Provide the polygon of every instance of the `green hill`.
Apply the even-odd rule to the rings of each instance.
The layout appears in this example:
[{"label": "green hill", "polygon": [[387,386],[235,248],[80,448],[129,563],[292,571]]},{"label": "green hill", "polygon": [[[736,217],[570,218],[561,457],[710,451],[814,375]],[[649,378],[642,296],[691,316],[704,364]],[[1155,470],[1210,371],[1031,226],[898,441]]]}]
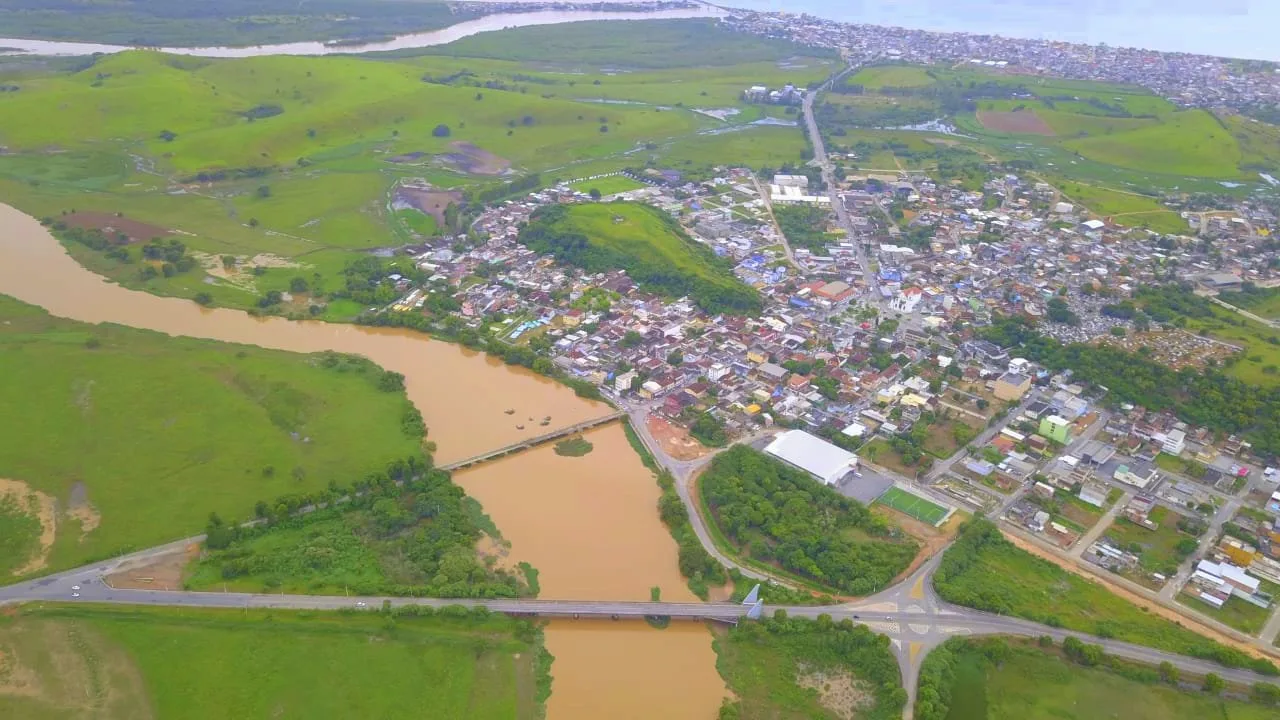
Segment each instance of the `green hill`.
[{"label": "green hill", "polygon": [[674,220],[658,209],[638,203],[585,204],[549,206],[538,211],[519,237],[520,241],[537,252],[552,254],[558,259],[594,273],[624,269],[632,279],[649,291],[672,297],[688,296],[708,313],[753,314],[760,312],[761,301],[756,292],[736,279],[728,265],[705,247],[694,242]]}]

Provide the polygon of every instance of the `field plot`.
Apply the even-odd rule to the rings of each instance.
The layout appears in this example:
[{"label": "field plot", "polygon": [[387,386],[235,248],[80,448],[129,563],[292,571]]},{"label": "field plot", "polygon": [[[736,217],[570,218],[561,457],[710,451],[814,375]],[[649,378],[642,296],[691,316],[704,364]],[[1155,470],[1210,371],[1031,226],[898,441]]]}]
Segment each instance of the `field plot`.
[{"label": "field plot", "polygon": [[1056,133],[1051,127],[1037,115],[1035,111],[1023,110],[1010,112],[990,111],[978,111],[977,116],[983,127],[996,132],[1040,135],[1053,137]]},{"label": "field plot", "polygon": [[889,507],[928,524],[936,526],[948,515],[948,509],[914,494],[896,487],[890,487],[881,497],[877,499],[876,503]]},{"label": "field plot", "polygon": [[420,451],[421,438],[406,435],[400,423],[410,405],[402,393],[379,390],[380,369],[365,360],[340,355],[302,355],[182,338],[114,326],[96,326],[51,317],[40,310],[0,295],[0,416],[6,441],[0,444],[0,474],[58,502],[57,532],[28,570],[57,569],[199,533],[211,511],[230,519],[248,519],[256,501],[325,488],[330,481],[348,485],[365,474]]},{"label": "field plot", "polygon": [[885,87],[922,87],[934,84],[934,78],[928,74],[928,69],[920,66],[896,65],[885,65],[865,68],[846,79],[845,85],[859,85],[868,90],[879,90]]},{"label": "field plot", "polygon": [[501,617],[446,616],[385,618],[376,614],[302,613],[276,610],[266,611],[43,606],[26,608],[0,622],[0,649],[4,651],[6,674],[0,685],[0,717],[38,720],[77,717],[129,720],[154,717],[203,719],[280,717],[297,718],[460,718],[533,720],[537,716],[550,680],[545,674],[549,661],[536,634],[523,624]]}]

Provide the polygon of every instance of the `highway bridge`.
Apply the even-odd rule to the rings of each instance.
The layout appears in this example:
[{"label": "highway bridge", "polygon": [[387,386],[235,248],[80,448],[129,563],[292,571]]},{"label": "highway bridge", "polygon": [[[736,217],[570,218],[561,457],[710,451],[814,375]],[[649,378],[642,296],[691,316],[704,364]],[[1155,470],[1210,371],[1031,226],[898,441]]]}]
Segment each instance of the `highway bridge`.
[{"label": "highway bridge", "polygon": [[622,411],[613,413],[529,438],[521,441],[444,465],[440,465],[439,469],[449,471],[459,470],[553,441],[581,433],[587,430],[610,423],[625,416]]}]

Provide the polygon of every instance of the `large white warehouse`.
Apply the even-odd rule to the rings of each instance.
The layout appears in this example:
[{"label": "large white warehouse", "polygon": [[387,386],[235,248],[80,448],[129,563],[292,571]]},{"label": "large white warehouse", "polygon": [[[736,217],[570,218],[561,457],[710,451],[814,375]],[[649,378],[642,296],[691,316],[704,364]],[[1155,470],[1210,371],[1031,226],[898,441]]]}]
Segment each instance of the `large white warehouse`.
[{"label": "large white warehouse", "polygon": [[811,474],[829,486],[835,484],[857,465],[858,459],[856,455],[813,435],[801,430],[789,430],[779,434],[770,444],[765,447],[765,452]]}]

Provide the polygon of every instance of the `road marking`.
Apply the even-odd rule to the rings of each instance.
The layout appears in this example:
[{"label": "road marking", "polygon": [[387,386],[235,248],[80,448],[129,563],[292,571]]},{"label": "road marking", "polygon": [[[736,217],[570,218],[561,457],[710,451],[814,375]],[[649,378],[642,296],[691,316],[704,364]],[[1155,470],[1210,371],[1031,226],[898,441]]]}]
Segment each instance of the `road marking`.
[{"label": "road marking", "polygon": [[923,644],[919,642],[913,641],[909,643],[909,661],[913,666],[916,662],[917,655],[923,648]]},{"label": "road marking", "polygon": [[911,599],[917,599],[915,600],[923,599],[925,595],[924,590],[925,576],[921,575],[917,580],[911,589],[909,595]]}]

